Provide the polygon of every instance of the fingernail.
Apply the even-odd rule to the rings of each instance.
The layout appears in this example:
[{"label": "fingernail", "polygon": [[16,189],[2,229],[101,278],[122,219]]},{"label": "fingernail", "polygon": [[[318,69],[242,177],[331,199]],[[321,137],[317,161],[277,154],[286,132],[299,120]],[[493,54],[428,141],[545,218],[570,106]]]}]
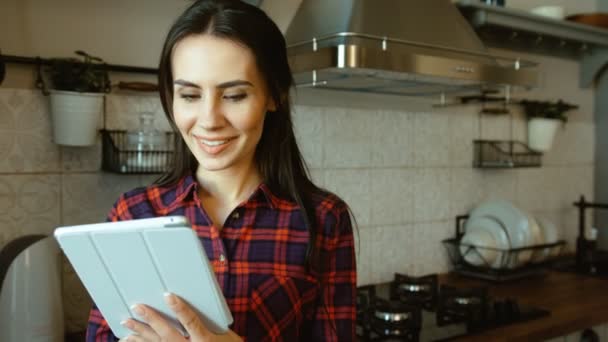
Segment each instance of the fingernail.
[{"label": "fingernail", "polygon": [[132,323],[128,320],[124,320],[120,322],[121,325],[127,328],[131,329],[132,327]]},{"label": "fingernail", "polygon": [[176,300],[175,295],[171,294],[173,293],[165,292],[164,295],[165,301],[166,299],[167,304],[171,305],[175,305],[176,304]]},{"label": "fingernail", "polygon": [[139,305],[133,305],[132,307],[131,305],[131,310],[137,314],[138,315],[142,317],[146,316],[145,315],[145,310]]}]

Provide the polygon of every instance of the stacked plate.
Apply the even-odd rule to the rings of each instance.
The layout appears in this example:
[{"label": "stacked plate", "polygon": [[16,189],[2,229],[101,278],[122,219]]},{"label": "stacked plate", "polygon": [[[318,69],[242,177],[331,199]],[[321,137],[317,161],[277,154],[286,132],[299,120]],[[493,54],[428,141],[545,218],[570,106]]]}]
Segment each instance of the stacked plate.
[{"label": "stacked plate", "polygon": [[536,220],[533,216],[518,208],[510,202],[505,200],[491,200],[483,203],[472,210],[465,225],[465,233],[460,242],[460,252],[466,262],[472,265],[496,268],[515,268],[531,261],[537,261],[551,257],[554,252],[549,248],[542,250],[517,250],[523,248],[538,245],[553,243],[558,241],[558,235],[555,225],[543,218]]}]

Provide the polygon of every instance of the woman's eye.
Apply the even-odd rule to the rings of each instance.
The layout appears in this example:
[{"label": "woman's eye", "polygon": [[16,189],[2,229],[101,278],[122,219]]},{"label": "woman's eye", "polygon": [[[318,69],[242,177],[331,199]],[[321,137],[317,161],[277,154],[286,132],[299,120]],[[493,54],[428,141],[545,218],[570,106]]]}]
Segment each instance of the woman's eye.
[{"label": "woman's eye", "polygon": [[181,98],[186,102],[192,102],[200,97],[199,95],[189,94],[180,94],[180,98]]},{"label": "woman's eye", "polygon": [[247,96],[247,94],[237,94],[235,95],[225,95],[224,98],[230,101],[237,102],[242,100],[246,98]]}]

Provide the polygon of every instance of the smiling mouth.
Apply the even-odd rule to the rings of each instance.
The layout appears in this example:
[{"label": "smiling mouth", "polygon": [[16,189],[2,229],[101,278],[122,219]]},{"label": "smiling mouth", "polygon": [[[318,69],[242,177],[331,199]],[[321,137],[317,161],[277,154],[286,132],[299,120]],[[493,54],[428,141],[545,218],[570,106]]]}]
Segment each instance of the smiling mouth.
[{"label": "smiling mouth", "polygon": [[220,140],[216,140],[212,141],[201,139],[199,141],[204,144],[211,147],[219,146],[225,144],[230,141],[234,139],[232,138],[228,138],[230,139]]}]

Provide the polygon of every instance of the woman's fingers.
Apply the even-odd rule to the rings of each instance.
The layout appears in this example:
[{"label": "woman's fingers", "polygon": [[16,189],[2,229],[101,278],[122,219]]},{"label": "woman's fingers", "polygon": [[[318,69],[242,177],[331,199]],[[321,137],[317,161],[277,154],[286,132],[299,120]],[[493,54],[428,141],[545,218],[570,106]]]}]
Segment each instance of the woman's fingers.
[{"label": "woman's fingers", "polygon": [[[151,327],[146,324],[137,321],[132,319],[128,319],[121,323],[125,327],[132,331],[144,340],[149,341],[155,341],[160,340],[159,336],[157,335]],[[124,339],[128,342],[138,341],[133,337],[135,336],[131,336]]]},{"label": "woman's fingers", "polygon": [[[154,337],[149,341],[179,341],[184,340],[184,337],[163,317],[155,310],[142,304],[139,304],[133,307],[133,311],[149,325],[149,329],[154,333]],[[144,340],[148,341],[149,337],[140,333],[141,332],[137,331],[138,335],[144,338]],[[146,330],[147,333],[150,330]]]},{"label": "woman's fingers", "polygon": [[197,313],[193,310],[191,306],[185,302],[179,297],[170,293],[165,293],[165,300],[171,309],[175,312],[177,317],[180,322],[188,332],[192,340],[204,339],[210,336],[210,332],[201,320]]}]

